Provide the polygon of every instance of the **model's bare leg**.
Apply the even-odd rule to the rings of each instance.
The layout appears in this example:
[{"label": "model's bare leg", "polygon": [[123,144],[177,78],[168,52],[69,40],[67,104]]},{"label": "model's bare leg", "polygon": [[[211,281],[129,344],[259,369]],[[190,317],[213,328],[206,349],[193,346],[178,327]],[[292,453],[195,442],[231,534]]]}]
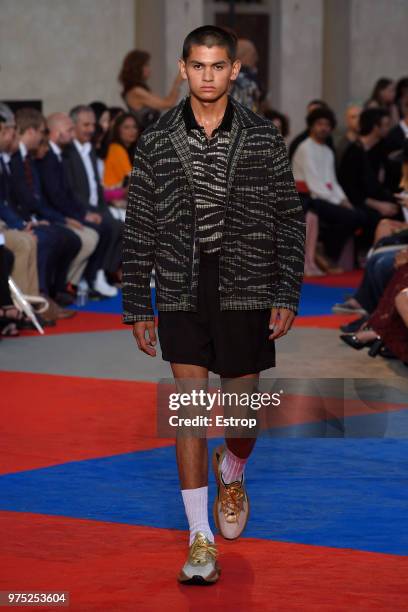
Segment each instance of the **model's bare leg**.
[{"label": "model's bare leg", "polygon": [[[208,485],[208,458],[207,441],[205,437],[189,436],[184,434],[176,438],[176,453],[181,489],[192,489]],[[201,366],[182,364],[176,364],[172,363],[171,365],[178,393],[191,392],[193,385],[196,390],[202,389],[207,391],[208,387],[208,370]]]},{"label": "model's bare leg", "polygon": [[[223,393],[235,393],[239,394],[245,393],[250,394],[256,389],[259,379],[259,373],[253,373],[241,377],[229,378],[221,378],[222,389]],[[242,458],[247,458],[251,453],[256,441],[256,437],[238,437],[236,429],[231,429],[232,436],[229,435],[227,429],[225,439],[227,448],[236,456]],[[257,413],[250,408],[243,409],[237,406],[232,406],[229,410],[226,406],[224,410],[226,416],[256,417]]]},{"label": "model's bare leg", "polygon": [[310,211],[306,213],[306,229],[305,252],[305,261],[304,272],[306,276],[322,275],[322,270],[316,265],[315,259],[316,249],[319,231],[319,220],[317,215]]}]

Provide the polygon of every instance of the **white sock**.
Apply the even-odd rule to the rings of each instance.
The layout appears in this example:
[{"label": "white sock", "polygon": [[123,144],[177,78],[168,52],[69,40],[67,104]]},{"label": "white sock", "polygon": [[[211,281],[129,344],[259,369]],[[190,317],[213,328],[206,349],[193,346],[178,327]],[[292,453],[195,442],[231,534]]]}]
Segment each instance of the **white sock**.
[{"label": "white sock", "polygon": [[189,545],[191,545],[197,532],[200,531],[204,532],[209,541],[214,542],[214,536],[209,525],[208,518],[208,486],[198,488],[181,490],[182,496],[190,530],[190,536]]},{"label": "white sock", "polygon": [[221,465],[221,470],[223,479],[226,484],[236,481],[240,481],[248,458],[242,458],[238,457],[234,454],[227,448]]}]

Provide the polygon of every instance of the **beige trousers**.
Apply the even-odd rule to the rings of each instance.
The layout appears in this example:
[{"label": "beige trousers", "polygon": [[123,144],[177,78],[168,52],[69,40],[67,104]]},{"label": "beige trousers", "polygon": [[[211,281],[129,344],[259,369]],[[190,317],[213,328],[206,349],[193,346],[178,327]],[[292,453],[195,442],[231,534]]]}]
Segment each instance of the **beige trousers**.
[{"label": "beige trousers", "polygon": [[11,276],[20,289],[24,294],[38,296],[39,292],[37,257],[37,241],[35,237],[27,232],[9,229],[1,229],[5,237],[5,246],[14,254],[14,264]]},{"label": "beige trousers", "polygon": [[84,226],[82,229],[70,228],[81,240],[81,247],[75,258],[71,263],[67,276],[67,281],[77,286],[80,281],[89,258],[95,250],[99,240],[99,235],[94,229]]}]

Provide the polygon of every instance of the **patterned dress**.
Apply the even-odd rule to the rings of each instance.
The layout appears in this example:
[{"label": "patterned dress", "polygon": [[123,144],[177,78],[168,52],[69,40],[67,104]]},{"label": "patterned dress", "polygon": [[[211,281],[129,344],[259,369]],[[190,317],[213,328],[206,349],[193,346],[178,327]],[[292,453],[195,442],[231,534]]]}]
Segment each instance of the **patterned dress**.
[{"label": "patterned dress", "polygon": [[408,288],[408,263],[397,269],[389,282],[379,303],[376,309],[368,321],[367,325],[371,326],[382,339],[386,347],[398,358],[404,362],[408,362],[408,329],[397,310],[395,306],[395,298],[403,289]]}]

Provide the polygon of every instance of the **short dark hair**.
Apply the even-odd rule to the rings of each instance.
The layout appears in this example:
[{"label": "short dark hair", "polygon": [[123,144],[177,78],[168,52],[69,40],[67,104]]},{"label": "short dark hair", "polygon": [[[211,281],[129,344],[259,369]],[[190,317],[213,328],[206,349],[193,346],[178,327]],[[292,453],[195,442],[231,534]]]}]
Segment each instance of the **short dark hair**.
[{"label": "short dark hair", "polygon": [[389,113],[385,109],[377,108],[369,108],[362,111],[359,118],[359,131],[360,135],[365,136],[371,133],[375,126],[380,126],[383,117],[389,116]]},{"label": "short dark hair", "polygon": [[198,45],[210,47],[215,46],[219,46],[225,48],[231,62],[235,61],[237,53],[237,37],[232,31],[228,31],[216,26],[210,25],[206,25],[195,29],[188,34],[183,43],[182,56],[183,60],[186,60],[189,56],[192,45]]},{"label": "short dark hair", "polygon": [[29,107],[18,109],[15,115],[16,127],[20,134],[24,134],[28,129],[32,128],[38,130],[46,123],[45,119],[41,112],[36,109]]},{"label": "short dark hair", "polygon": [[334,112],[330,108],[326,107],[321,107],[312,111],[306,118],[307,125],[309,129],[313,126],[315,122],[321,119],[325,119],[329,121],[331,126],[332,130],[336,127],[337,121]]},{"label": "short dark hair", "polygon": [[274,109],[265,109],[264,114],[265,118],[274,121],[276,118],[280,121],[282,128],[281,132],[283,137],[287,137],[289,134],[289,121],[287,116],[280,112]]}]

